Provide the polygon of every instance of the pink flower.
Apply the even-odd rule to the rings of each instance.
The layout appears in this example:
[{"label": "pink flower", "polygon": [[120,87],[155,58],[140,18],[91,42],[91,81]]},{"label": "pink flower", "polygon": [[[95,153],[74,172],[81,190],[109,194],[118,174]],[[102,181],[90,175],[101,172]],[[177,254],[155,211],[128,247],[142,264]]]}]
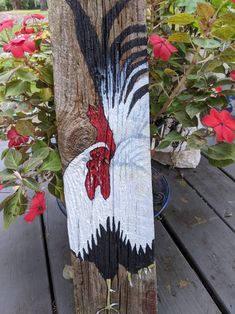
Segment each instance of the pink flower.
[{"label": "pink flower", "polygon": [[227,110],[223,110],[220,112],[213,108],[213,109],[210,110],[210,114],[203,117],[202,119],[202,123],[207,126],[213,128],[217,136],[218,143],[219,142],[223,141],[231,143],[234,141],[235,137],[235,132],[234,134],[235,128],[235,120]]},{"label": "pink flower", "polygon": [[221,93],[223,89],[222,86],[217,86],[219,87],[215,87],[215,91],[218,93]]},{"label": "pink flower", "polygon": [[[231,71],[229,75],[231,79],[235,81],[235,70]],[[234,0],[234,1],[235,1],[235,0]]]},{"label": "pink flower", "polygon": [[28,142],[29,138],[28,136],[23,136],[18,133],[15,128],[11,128],[8,132],[7,134],[7,138],[9,141],[8,145],[10,148],[13,147],[17,148],[18,147]]},{"label": "pink flower", "polygon": [[1,33],[4,29],[11,28],[13,27],[14,21],[13,19],[8,19],[10,20],[5,20],[1,22],[0,23],[0,31]]},{"label": "pink flower", "polygon": [[235,0],[230,0],[234,3],[235,3]]},{"label": "pink flower", "polygon": [[32,15],[25,16],[23,20],[23,25],[25,26],[27,25],[27,21],[31,19],[34,19],[41,20],[45,19],[45,16],[40,14],[30,14]]},{"label": "pink flower", "polygon": [[0,192],[4,187],[4,185],[2,184],[0,184]]},{"label": "pink flower", "polygon": [[24,218],[25,221],[29,223],[33,222],[35,218],[39,215],[43,214],[46,209],[45,192],[36,192],[36,193],[33,199],[32,200],[31,206],[28,213]]},{"label": "pink flower", "polygon": [[33,28],[28,28],[25,26],[21,28],[20,31],[15,32],[15,34],[16,36],[28,34],[31,34],[35,32],[35,29]]},{"label": "pink flower", "polygon": [[149,42],[153,47],[153,53],[155,58],[157,59],[161,59],[164,61],[168,61],[170,58],[172,53],[174,53],[178,51],[177,48],[170,44],[166,39],[155,34],[154,34],[149,37]]},{"label": "pink flower", "polygon": [[12,40],[7,44],[6,43],[3,47],[3,50],[6,52],[11,52],[15,58],[23,58],[26,51],[27,52],[31,54],[36,51],[36,45],[34,41],[28,41],[29,35],[25,35]]}]

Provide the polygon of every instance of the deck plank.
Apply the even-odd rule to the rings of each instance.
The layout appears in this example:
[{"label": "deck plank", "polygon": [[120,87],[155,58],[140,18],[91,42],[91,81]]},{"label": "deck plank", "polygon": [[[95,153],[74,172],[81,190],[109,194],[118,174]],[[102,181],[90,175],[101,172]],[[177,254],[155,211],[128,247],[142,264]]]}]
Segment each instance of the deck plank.
[{"label": "deck plank", "polygon": [[223,168],[224,171],[232,178],[233,178],[234,181],[235,179],[235,163],[232,164],[228,166]]},{"label": "deck plank", "polygon": [[156,252],[156,260],[158,279],[158,314],[202,314],[217,314],[221,313],[220,311],[191,267],[187,262],[184,257],[169,236],[167,232],[160,222],[160,221],[155,222],[157,245]]},{"label": "deck plank", "polygon": [[199,166],[195,169],[188,169],[180,171],[184,177],[197,191],[208,203],[226,222],[235,232],[235,186],[234,181],[219,169],[214,167],[210,166],[206,158],[203,157],[201,162]]},{"label": "deck plank", "polygon": [[44,216],[45,225],[48,250],[51,272],[54,292],[57,309],[57,314],[71,314],[75,313],[74,297],[73,290],[73,282],[63,279],[63,270],[66,265],[71,265],[71,258],[69,246],[68,241],[68,236],[67,229],[66,218],[60,211],[56,202],[55,198],[48,193],[47,196],[47,210]]},{"label": "deck plank", "polygon": [[[168,230],[175,238],[179,242],[182,249],[187,252],[203,279],[206,283],[223,309],[223,313],[235,314],[235,248],[234,233],[203,200],[179,175],[177,171],[171,170],[161,170],[168,175],[167,177],[171,185],[171,203],[165,214],[164,221]],[[221,192],[217,190],[218,195]]]},{"label": "deck plank", "polygon": [[[4,230],[2,222],[2,215],[1,213],[0,238],[0,250],[1,254],[0,263],[0,288],[1,286],[0,300],[1,314],[51,314],[52,312],[51,302],[45,257],[43,245],[41,227],[39,219],[36,219],[33,224],[29,225],[24,222],[22,218],[18,218],[15,224],[8,231]],[[0,201],[5,198],[6,194],[0,193]]]}]

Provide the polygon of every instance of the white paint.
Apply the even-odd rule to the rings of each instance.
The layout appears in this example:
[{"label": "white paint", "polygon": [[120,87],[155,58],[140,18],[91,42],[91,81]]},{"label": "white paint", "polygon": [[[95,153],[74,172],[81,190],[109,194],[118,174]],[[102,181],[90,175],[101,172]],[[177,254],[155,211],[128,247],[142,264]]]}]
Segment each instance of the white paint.
[{"label": "white paint", "polygon": [[[103,103],[106,117],[113,132],[115,142],[117,147],[113,159],[111,160],[110,171],[111,193],[109,198],[106,201],[101,194],[99,186],[96,190],[95,199],[92,201],[88,198],[85,183],[87,172],[86,162],[90,159],[90,152],[98,146],[105,146],[105,143],[97,143],[86,150],[72,161],[66,170],[64,176],[65,194],[68,217],[68,227],[70,246],[77,256],[80,253],[83,257],[83,248],[87,253],[88,244],[91,240],[93,235],[96,241],[96,232],[100,224],[106,228],[107,217],[115,217],[116,227],[119,221],[124,237],[130,240],[132,247],[136,246],[138,251],[141,245],[144,250],[147,244],[151,246],[154,236],[153,209],[150,154],[149,113],[149,96],[145,95],[138,101],[128,117],[129,108],[134,92],[149,82],[147,74],[137,81],[133,89],[126,102],[119,103],[120,96],[120,92],[115,96],[115,105],[112,109],[112,93],[105,95],[105,86],[103,86]],[[148,66],[143,65],[133,71],[132,76],[139,70]],[[123,71],[121,79],[123,84],[127,83],[124,78]],[[113,82],[110,71],[110,82]],[[123,88],[120,85],[119,92]]]}]

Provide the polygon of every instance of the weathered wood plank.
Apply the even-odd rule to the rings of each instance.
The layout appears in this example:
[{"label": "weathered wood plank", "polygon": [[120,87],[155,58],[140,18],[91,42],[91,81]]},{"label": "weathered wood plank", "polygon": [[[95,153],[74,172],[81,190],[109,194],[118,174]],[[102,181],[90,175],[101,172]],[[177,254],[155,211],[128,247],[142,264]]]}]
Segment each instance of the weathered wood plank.
[{"label": "weathered wood plank", "polygon": [[[1,224],[0,229],[0,250],[1,254],[0,263],[0,285],[1,289],[0,298],[0,310],[1,314],[52,314],[52,309],[51,302],[45,257],[40,221],[38,218],[32,225],[28,225],[20,217],[15,224],[11,226],[11,229],[7,231],[3,229],[2,222],[2,215],[0,215]],[[0,197],[1,201],[6,196],[1,193]]]},{"label": "weathered wood plank", "polygon": [[107,0],[103,1],[71,0],[50,0],[50,16],[54,54],[55,94],[58,128],[58,143],[64,169],[65,200],[68,216],[68,228],[70,247],[78,258],[72,258],[75,269],[75,281],[77,309],[78,314],[108,313],[115,312],[134,314],[156,313],[156,281],[153,250],[154,228],[151,182],[149,115],[148,75],[145,0]]},{"label": "weathered wood plank", "polygon": [[57,308],[57,314],[71,314],[75,313],[74,298],[73,282],[63,279],[63,270],[66,265],[71,265],[71,258],[68,240],[67,225],[66,218],[60,211],[57,204],[55,198],[48,193],[46,198],[47,200],[47,210],[43,218],[44,218],[46,233],[47,244],[50,266],[51,273],[54,292],[55,300]]},{"label": "weathered wood plank", "polygon": [[229,175],[229,176],[235,180],[235,163],[232,164],[222,169]]},{"label": "weathered wood plank", "polygon": [[[167,227],[178,241],[189,256],[219,303],[224,313],[235,313],[235,270],[234,272],[235,262],[234,256],[235,248],[234,233],[214,212],[186,182],[179,175],[176,171],[163,168],[161,169],[167,176],[171,185],[171,203],[165,214],[164,220]],[[223,197],[218,189],[217,193]],[[217,180],[221,179],[218,176]]]},{"label": "weathered wood plank", "polygon": [[156,221],[155,225],[156,231],[156,237],[157,241],[156,246],[156,265],[158,273],[158,306],[159,314],[203,314],[217,314],[221,313],[220,311],[191,267],[187,262],[184,257],[174,243],[160,221]]},{"label": "weathered wood plank", "polygon": [[235,185],[233,180],[231,179],[219,169],[214,167],[210,166],[206,158],[203,157],[199,166],[195,169],[179,170],[185,178],[206,201],[226,222],[235,232]]}]

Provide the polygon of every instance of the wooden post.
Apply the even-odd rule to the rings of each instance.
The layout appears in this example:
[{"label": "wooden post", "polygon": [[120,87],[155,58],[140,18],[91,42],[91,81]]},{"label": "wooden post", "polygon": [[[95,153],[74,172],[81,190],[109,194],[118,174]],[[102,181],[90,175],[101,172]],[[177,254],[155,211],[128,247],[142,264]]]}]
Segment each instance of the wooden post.
[{"label": "wooden post", "polygon": [[149,104],[148,87],[147,42],[145,22],[145,0],[49,0],[49,15],[53,42],[55,86],[59,140],[59,147],[64,168],[65,197],[68,216],[68,230],[71,250],[73,251],[73,264],[75,271],[74,283],[75,287],[76,311],[80,314],[112,313],[129,314],[156,314],[156,278],[153,247],[154,232],[149,141]]}]

